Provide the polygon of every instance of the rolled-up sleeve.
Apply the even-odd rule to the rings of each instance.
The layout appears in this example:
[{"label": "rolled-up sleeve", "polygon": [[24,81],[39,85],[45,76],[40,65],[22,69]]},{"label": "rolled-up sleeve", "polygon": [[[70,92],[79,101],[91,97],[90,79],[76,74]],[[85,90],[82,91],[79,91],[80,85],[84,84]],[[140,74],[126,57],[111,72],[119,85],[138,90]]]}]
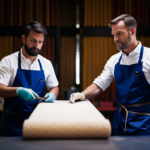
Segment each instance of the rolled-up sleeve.
[{"label": "rolled-up sleeve", "polygon": [[5,58],[3,58],[0,63],[0,83],[6,86],[8,86],[11,78],[11,67],[9,61]]},{"label": "rolled-up sleeve", "polygon": [[111,61],[112,58],[110,58],[107,62],[104,68],[104,69],[100,75],[101,76],[99,76],[92,82],[94,83],[100,87],[104,92],[108,86],[109,87],[111,83],[113,80],[113,70],[112,66]]},{"label": "rolled-up sleeve", "polygon": [[50,67],[49,65],[50,70],[49,68],[50,72],[48,76],[47,75],[46,84],[47,89],[49,92],[50,89],[55,87],[59,85],[57,84],[59,84],[57,79],[52,65],[50,61]]}]

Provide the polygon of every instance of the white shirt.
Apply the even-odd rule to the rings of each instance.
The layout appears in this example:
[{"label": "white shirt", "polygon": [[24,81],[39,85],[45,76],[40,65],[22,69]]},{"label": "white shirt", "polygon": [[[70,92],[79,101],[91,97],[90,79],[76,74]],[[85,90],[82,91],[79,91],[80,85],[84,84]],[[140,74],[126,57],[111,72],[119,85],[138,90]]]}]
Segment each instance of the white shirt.
[{"label": "white shirt", "polygon": [[[40,55],[37,55],[37,57],[33,63],[31,63],[29,59],[26,59],[22,52],[22,47],[21,50],[21,69],[30,70],[40,70],[40,66],[38,60],[39,59],[41,63],[42,67],[44,71],[45,76],[46,86],[48,91],[52,88],[58,86],[58,82],[53,68],[52,64],[49,60],[45,58]],[[3,58],[0,63],[0,83],[6,86],[7,86],[11,87],[15,79],[18,67],[18,55],[19,51],[17,52],[16,52]]]},{"label": "white shirt", "polygon": [[[114,72],[116,63],[118,63],[120,57],[122,54],[122,60],[121,58],[120,64],[125,65],[137,64],[139,60],[140,53],[141,47],[141,43],[142,42],[138,41],[139,43],[137,47],[131,52],[130,52],[128,56],[122,51],[112,56],[111,57],[107,62],[104,68],[104,69],[100,75],[95,79],[93,83],[94,83],[100,87],[104,92],[107,87],[108,87],[113,80],[114,76]],[[143,68],[142,68],[147,81],[150,85],[150,48],[144,47],[144,51],[142,60],[143,64]]]}]

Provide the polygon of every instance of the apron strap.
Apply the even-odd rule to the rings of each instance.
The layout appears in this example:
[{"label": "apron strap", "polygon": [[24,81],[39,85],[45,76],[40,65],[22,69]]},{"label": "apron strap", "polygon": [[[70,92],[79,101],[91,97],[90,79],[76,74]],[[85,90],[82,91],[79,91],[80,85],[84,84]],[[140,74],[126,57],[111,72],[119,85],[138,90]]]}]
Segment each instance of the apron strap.
[{"label": "apron strap", "polygon": [[[139,59],[138,63],[141,63],[141,61],[143,57],[143,50],[144,52],[143,44],[141,47]],[[122,54],[119,59],[118,63],[119,65],[122,58]]]},{"label": "apron strap", "polygon": [[43,70],[40,60],[38,58],[39,66],[40,64],[40,68],[43,72]]},{"label": "apron strap", "polygon": [[[21,54],[19,50],[18,57],[18,69],[21,69]],[[42,70],[43,72],[43,70],[40,60],[38,58],[39,66],[40,66],[40,70]]]},{"label": "apron strap", "polygon": [[19,50],[18,57],[18,69],[21,69],[21,60],[20,57],[21,59],[21,54]]},{"label": "apron strap", "polygon": [[142,115],[146,115],[150,116],[150,113],[142,112],[140,112],[128,111],[126,107],[137,107],[145,105],[149,105],[150,103],[150,102],[139,104],[133,104],[124,106],[118,102],[116,103],[119,104],[121,106],[120,111],[121,114],[121,110],[124,109],[126,113],[125,125],[124,132],[125,134],[127,123],[128,113],[137,114],[135,115],[139,114]]},{"label": "apron strap", "polygon": [[118,63],[119,65],[122,58],[122,54],[119,59]]},{"label": "apron strap", "polygon": [[140,64],[143,57],[143,53],[144,49],[142,44],[141,48],[139,60],[139,62]]},{"label": "apron strap", "polygon": [[142,112],[138,112],[128,111],[128,113],[136,114],[137,116],[137,114],[141,115],[145,115],[150,116],[150,113]]},{"label": "apron strap", "polygon": [[145,102],[147,103],[141,103],[133,104],[125,105],[125,107],[138,107],[146,105],[150,105],[150,102]]},{"label": "apron strap", "polygon": [[128,112],[128,110],[121,104],[117,102],[117,104],[118,104],[121,106],[120,111],[121,114],[122,107],[125,111],[126,113],[125,125],[124,132],[125,134],[127,124]]},{"label": "apron strap", "polygon": [[5,112],[11,113],[16,115],[20,115],[20,114],[13,112],[9,111],[4,109]]}]

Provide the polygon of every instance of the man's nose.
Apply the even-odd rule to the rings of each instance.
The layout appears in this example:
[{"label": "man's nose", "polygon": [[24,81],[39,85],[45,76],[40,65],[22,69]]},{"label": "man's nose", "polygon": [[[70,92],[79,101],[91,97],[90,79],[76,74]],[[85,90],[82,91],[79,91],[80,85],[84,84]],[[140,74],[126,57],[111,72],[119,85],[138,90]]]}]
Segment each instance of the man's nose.
[{"label": "man's nose", "polygon": [[115,42],[118,41],[118,38],[115,34],[114,39]]},{"label": "man's nose", "polygon": [[39,48],[39,44],[40,45],[37,41],[34,43],[35,48]]}]

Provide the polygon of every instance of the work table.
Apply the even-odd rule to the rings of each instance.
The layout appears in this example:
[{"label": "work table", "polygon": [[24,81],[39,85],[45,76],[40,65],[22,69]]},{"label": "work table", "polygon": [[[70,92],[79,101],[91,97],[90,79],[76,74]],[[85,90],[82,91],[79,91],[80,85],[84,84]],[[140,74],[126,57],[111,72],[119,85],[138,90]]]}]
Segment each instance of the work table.
[{"label": "work table", "polygon": [[145,136],[141,135],[143,136],[112,136],[108,138],[110,139],[61,139],[57,140],[59,139],[33,140],[25,140],[21,137],[0,137],[0,150],[41,150],[39,149],[46,150],[52,149],[57,150],[84,150],[82,149],[91,150],[135,150],[149,150],[150,148],[150,136]]}]

